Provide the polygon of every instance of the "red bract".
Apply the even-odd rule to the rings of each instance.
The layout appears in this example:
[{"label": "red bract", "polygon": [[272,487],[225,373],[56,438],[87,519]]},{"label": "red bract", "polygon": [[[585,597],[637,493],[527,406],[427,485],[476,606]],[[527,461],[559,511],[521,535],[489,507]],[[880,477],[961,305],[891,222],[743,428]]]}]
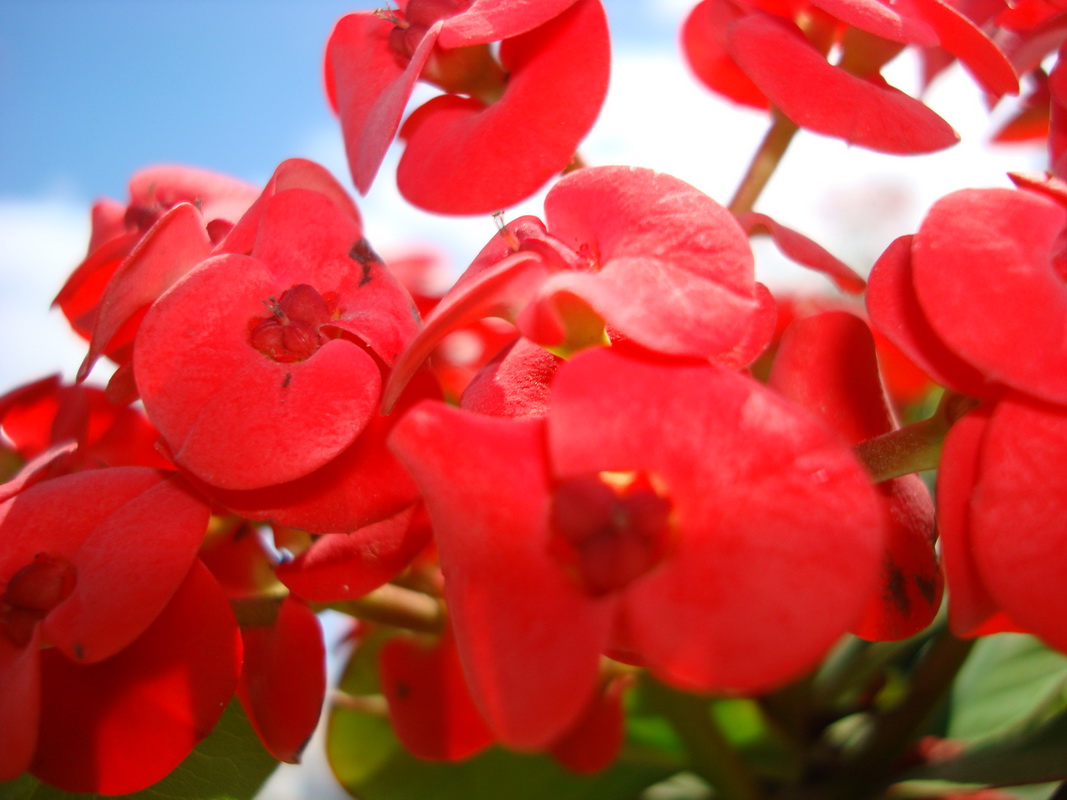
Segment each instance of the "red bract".
[{"label": "red bract", "polygon": [[[446,400],[457,401],[471,380],[486,363],[516,338],[515,327],[500,318],[488,318],[448,333],[434,348],[425,363],[439,384]],[[424,250],[387,260],[387,266],[412,296],[422,317],[426,318],[446,293],[453,280],[444,261],[435,253]]]},{"label": "red bract", "polygon": [[[326,84],[330,99],[341,120],[353,180],[362,193],[367,191],[395,134],[414,83],[421,78],[447,91],[411,113],[401,133],[408,142],[397,173],[399,190],[412,204],[441,213],[467,214],[492,212],[525,198],[566,167],[595,120],[606,93],[609,67],[609,46],[606,20],[599,0],[555,0],[538,3],[446,3],[412,0],[393,18],[369,12],[348,15],[337,23],[326,50]],[[487,44],[501,41],[498,64]]]},{"label": "red bract", "polygon": [[[894,430],[897,425],[885,398],[879,376],[873,337],[861,319],[845,312],[829,312],[793,323],[784,336],[769,381],[770,386],[814,413],[853,445]],[[944,578],[934,548],[934,506],[923,481],[915,474],[878,484],[886,520],[887,539],[880,578],[864,614],[852,631],[865,639],[896,640],[916,634],[931,623],[940,606]]]},{"label": "red bract", "polygon": [[57,375],[16,389],[0,398],[0,428],[22,458],[32,458],[53,445],[65,442],[77,442],[76,450],[51,469],[53,474],[95,467],[134,465],[165,468],[170,465],[154,447],[158,434],[141,412],[130,406],[116,406],[110,403],[101,389],[83,385],[62,385]]},{"label": "red bract", "polygon": [[[917,153],[935,151],[954,144],[958,137],[948,124],[922,103],[888,86],[878,72],[905,44],[935,46],[961,60],[987,92],[997,97],[1018,91],[1018,79],[1006,56],[981,29],[950,5],[939,0],[911,0],[888,3],[877,0],[823,0],[813,3],[748,3],[737,0],[704,0],[694,9],[686,23],[683,42],[693,70],[708,87],[742,103],[764,108],[771,103],[798,126],[886,153]],[[827,61],[826,53],[836,43],[843,49],[836,66]]]},{"label": "red bract", "polygon": [[415,507],[409,507],[397,514],[348,534],[334,533],[321,536],[312,545],[293,560],[284,561],[276,568],[276,575],[293,593],[307,600],[317,602],[332,602],[361,597],[395,577],[423,550],[430,540],[430,529],[424,513]]},{"label": "red bract", "polygon": [[130,200],[127,206],[108,200],[100,201],[93,207],[92,235],[86,260],[75,270],[53,302],[61,308],[75,330],[87,339],[92,336],[99,304],[106,286],[114,273],[153,227],[172,210],[181,205],[198,210],[196,217],[204,238],[217,242],[247,209],[258,193],[254,187],[224,175],[183,166],[157,166],[140,171],[129,181]]},{"label": "red bract", "polygon": [[738,217],[738,221],[750,236],[761,233],[768,233],[780,251],[794,261],[804,266],[824,274],[832,280],[838,288],[851,294],[861,294],[864,290],[867,283],[856,272],[812,240],[778,222],[765,214],[750,212]]},{"label": "red bract", "polygon": [[424,759],[442,761],[455,761],[467,758],[491,745],[494,740],[493,734],[486,726],[470,695],[458,656],[454,639],[449,633],[435,641],[417,639],[413,637],[393,637],[382,646],[379,658],[381,687],[389,705],[390,719],[397,737],[408,751]]},{"label": "red bract", "polygon": [[315,614],[305,603],[290,596],[282,601],[273,620],[246,620],[241,629],[244,658],[237,694],[261,740],[273,756],[283,762],[297,763],[318,721],[325,690],[325,652],[321,627]]},{"label": "red bract", "polygon": [[730,33],[730,52],[743,70],[767,95],[773,104],[800,127],[882,152],[902,154],[936,151],[955,144],[959,137],[945,121],[919,101],[889,86],[878,76],[858,77],[828,63],[825,58],[801,33],[797,27],[783,20],[766,15],[753,14],[733,24]]},{"label": "red bract", "polygon": [[[449,630],[435,640],[424,637],[397,636],[387,641],[381,649],[379,660],[382,691],[388,701],[390,719],[397,737],[410,752],[424,759],[442,761],[459,761],[478,753],[494,743],[496,738],[483,720],[468,687],[454,638]],[[623,738],[624,716],[621,704],[621,692],[629,684],[625,678],[615,678],[595,693],[587,708],[582,711],[576,722],[547,748],[548,753],[560,763],[575,772],[590,773],[606,768],[616,757]]]},{"label": "red bract", "polygon": [[1067,324],[1067,289],[1064,285],[1060,239],[1067,216],[1058,203],[1030,192],[1001,189],[974,189],[951,193],[933,206],[913,239],[903,239],[890,246],[872,271],[868,301],[872,321],[911,358],[945,386],[978,397],[995,397],[1012,388],[1053,403],[1067,403],[1067,344],[1061,334]]},{"label": "red bract", "polygon": [[[76,473],[26,487],[0,505],[0,587],[0,643],[3,647],[2,683],[33,688],[25,693],[3,694],[5,710],[26,724],[0,729],[0,775],[10,779],[25,769],[34,751],[38,711],[37,678],[39,646],[53,646],[46,657],[68,666],[53,669],[78,672],[85,665],[110,660],[141,636],[163,610],[188,574],[208,522],[209,507],[188,489],[181,477],[134,466]],[[70,757],[91,758],[91,742],[83,742]],[[41,736],[42,747],[56,745],[51,735]],[[121,775],[100,775],[99,781],[122,780]],[[78,791],[89,791],[88,777],[81,778]],[[193,739],[207,734],[210,724]],[[187,748],[171,766],[187,754]]]},{"label": "red bract", "polygon": [[726,209],[684,181],[652,170],[627,167],[600,167],[580,170],[561,180],[545,197],[545,224],[533,217],[520,217],[490,241],[426,321],[426,325],[395,368],[383,400],[388,410],[411,374],[446,333],[485,316],[500,316],[513,321],[527,338],[561,352],[605,343],[606,329],[647,349],[670,355],[716,358],[747,365],[767,343],[749,341],[765,310],[753,274],[753,259],[744,233]]},{"label": "red bract", "polygon": [[106,661],[85,665],[73,664],[55,649],[42,652],[42,702],[40,740],[31,771],[45,782],[70,792],[97,792],[110,795],[138,791],[162,779],[183,761],[197,743],[210,733],[233,694],[241,661],[240,638],[226,598],[205,568],[197,562],[152,625],[128,647]]},{"label": "red bract", "polygon": [[367,247],[358,222],[326,195],[300,188],[280,191],[252,210],[260,221],[251,254],[221,254],[205,260],[167,291],[146,314],[135,344],[134,369],[145,407],[176,461],[199,480],[220,490],[245,491],[297,481],[324,467],[354,445],[376,414],[383,369],[394,361],[418,325],[409,298]]},{"label": "red bract", "polygon": [[1067,410],[1011,395],[968,414],[949,431],[938,476],[939,523],[951,596],[950,612],[953,628],[962,635],[976,635],[1005,630],[1026,630],[1043,638],[1050,645],[1067,653],[1067,626],[1055,591],[1067,569],[1067,525],[1067,486],[1062,465],[1067,453]]},{"label": "red bract", "polygon": [[491,729],[508,745],[541,748],[575,721],[595,693],[601,653],[647,666],[659,678],[688,690],[764,690],[804,671],[852,623],[873,585],[881,551],[881,513],[869,482],[847,446],[801,411],[749,379],[709,364],[664,365],[597,349],[577,356],[555,376],[548,418],[503,419],[472,414],[435,404],[420,404],[398,424],[391,442],[423,489],[435,529],[458,646],[476,700]]}]

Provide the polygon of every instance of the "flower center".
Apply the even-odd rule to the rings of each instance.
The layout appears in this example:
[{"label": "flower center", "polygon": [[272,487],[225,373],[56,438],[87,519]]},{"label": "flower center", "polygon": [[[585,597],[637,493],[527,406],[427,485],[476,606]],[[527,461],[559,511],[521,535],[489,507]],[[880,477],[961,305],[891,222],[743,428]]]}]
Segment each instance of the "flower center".
[{"label": "flower center", "polygon": [[69,597],[76,583],[76,573],[72,564],[63,557],[41,552],[37,554],[32,562],[15,573],[8,582],[0,599],[0,628],[15,644],[24,645],[31,639],[33,627],[53,609]]},{"label": "flower center", "polygon": [[319,328],[330,320],[330,311],[322,295],[314,288],[306,284],[299,284],[283,292],[279,299],[271,298],[266,303],[272,314],[266,318],[255,318],[250,322],[249,341],[252,347],[278,363],[291,363],[309,359],[326,340]]},{"label": "flower center", "polygon": [[551,500],[550,523],[553,536],[551,547],[554,555],[566,566],[575,569],[585,589],[595,597],[622,589],[655,567],[664,558],[670,543],[672,527],[670,500],[657,489],[648,475],[641,473],[602,472],[597,474],[562,480],[556,484]]}]

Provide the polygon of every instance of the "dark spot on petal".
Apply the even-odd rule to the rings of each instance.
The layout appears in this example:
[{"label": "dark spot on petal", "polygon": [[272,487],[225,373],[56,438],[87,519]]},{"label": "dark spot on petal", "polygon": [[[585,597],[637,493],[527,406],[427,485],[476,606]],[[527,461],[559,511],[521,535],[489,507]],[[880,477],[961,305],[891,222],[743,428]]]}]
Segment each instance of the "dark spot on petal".
[{"label": "dark spot on petal", "polygon": [[396,695],[398,699],[406,699],[410,694],[410,689],[407,684],[402,682],[398,682],[396,686]]},{"label": "dark spot on petal", "polygon": [[374,265],[379,265],[383,264],[382,260],[370,245],[366,238],[362,238],[353,245],[349,252],[349,257],[359,263],[362,271],[359,287],[365,285],[373,279],[372,273]]},{"label": "dark spot on petal", "polygon": [[902,615],[907,615],[910,607],[910,602],[906,589],[906,582],[903,572],[895,563],[892,558],[887,558],[885,565],[886,580],[883,598],[888,602],[892,603]]},{"label": "dark spot on petal", "polygon": [[282,387],[284,389],[288,387],[291,381],[292,373],[286,372],[283,380]]},{"label": "dark spot on petal", "polygon": [[75,643],[73,646],[73,653],[75,657],[80,660],[84,658],[84,649],[81,643]]},{"label": "dark spot on petal", "polygon": [[919,591],[926,602],[932,605],[936,598],[936,582],[919,575],[915,575],[914,580]]}]

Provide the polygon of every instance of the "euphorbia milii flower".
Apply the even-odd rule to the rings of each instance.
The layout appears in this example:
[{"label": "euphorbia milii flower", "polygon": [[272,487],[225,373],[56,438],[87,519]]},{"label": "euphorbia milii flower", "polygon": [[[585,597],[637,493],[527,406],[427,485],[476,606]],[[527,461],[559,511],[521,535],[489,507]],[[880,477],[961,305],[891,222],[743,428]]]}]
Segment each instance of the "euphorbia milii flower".
[{"label": "euphorbia milii flower", "polygon": [[[997,97],[1018,91],[1018,80],[1009,60],[987,35],[951,5],[940,0],[909,0],[905,3],[876,0],[817,0],[813,2],[748,3],[743,0],[702,0],[687,19],[683,43],[696,75],[710,88],[747,105],[762,107],[773,105],[798,126],[882,152],[905,154],[935,151],[953,145],[959,138],[948,124],[924,104],[888,85],[880,74],[881,67],[905,45],[937,46],[961,60],[973,73],[984,90]],[[843,53],[835,65],[826,60],[827,50],[839,43]]]},{"label": "euphorbia milii flower", "polygon": [[87,257],[75,270],[55,299],[54,304],[62,309],[75,331],[88,339],[92,334],[98,306],[105,288],[115,271],[160,220],[176,207],[186,205],[200,212],[195,216],[205,241],[219,241],[256,198],[258,191],[255,187],[227,176],[205,170],[182,166],[163,165],[147,168],[134,175],[129,184],[130,199],[126,206],[112,200],[101,200],[92,209],[92,233]]},{"label": "euphorbia milii flower", "polygon": [[327,465],[355,444],[377,412],[383,369],[394,362],[418,326],[409,297],[369,250],[358,222],[324,194],[297,187],[279,192],[253,210],[260,222],[250,254],[226,253],[205,260],[171,287],[145,314],[134,348],[134,371],[144,404],[176,463],[205,484],[226,491],[245,491],[294,482]]},{"label": "euphorbia milii flower", "polygon": [[169,464],[154,447],[158,434],[139,409],[129,406],[115,406],[108,401],[103,390],[82,384],[64,385],[56,375],[11,391],[0,398],[0,430],[12,443],[17,453],[24,459],[35,457],[51,446],[65,442],[77,442],[76,450],[51,469],[53,475],[78,469],[132,465],[168,468]]},{"label": "euphorbia milii flower", "polygon": [[274,757],[284,762],[297,763],[317,724],[325,692],[325,653],[322,629],[313,611],[301,600],[290,596],[282,600],[273,619],[258,619],[243,621],[241,632],[244,658],[237,694],[261,740]]},{"label": "euphorbia milii flower", "polygon": [[[496,738],[484,722],[467,685],[452,631],[446,631],[438,638],[403,636],[392,637],[382,646],[379,656],[380,684],[389,705],[389,716],[397,737],[409,752],[427,760],[456,761],[468,758],[493,744]],[[617,676],[605,681],[573,725],[547,747],[549,754],[571,770],[581,773],[595,772],[608,766],[615,758],[622,743],[624,719],[620,695],[628,683],[627,676]]]},{"label": "euphorbia milii flower", "polygon": [[1060,463],[1067,452],[1064,324],[1067,319],[1067,291],[1064,287],[1062,237],[1067,216],[1051,184],[1037,192],[1002,189],[966,190],[950,194],[933,206],[915,235],[895,241],[872,271],[868,301],[873,321],[945,387],[986,401],[954,424],[946,439],[938,474],[938,517],[950,595],[950,622],[961,636],[1020,629],[1032,631],[1058,649],[1067,649],[1067,633],[1046,592],[1045,585],[1062,577],[1064,536]]},{"label": "euphorbia milii flower", "polygon": [[1067,288],[1064,283],[1062,238],[1067,217],[1062,205],[1035,192],[1003,189],[971,189],[955,192],[934,203],[915,235],[895,241],[876,263],[871,275],[867,303],[873,323],[943,386],[977,397],[995,398],[1012,389],[1055,404],[1067,404],[1067,343],[1062,335],[1067,322]]},{"label": "euphorbia milii flower", "polygon": [[958,635],[971,636],[1008,630],[1032,632],[1057,649],[1067,653],[1067,627],[1057,591],[1067,573],[1067,486],[1062,465],[1067,455],[1067,408],[1045,404],[1014,394],[969,412],[948,432],[938,475],[938,519],[950,592],[950,622]]},{"label": "euphorbia milii flower", "polygon": [[753,258],[745,234],[727,210],[690,185],[674,177],[641,167],[584,168],[563,178],[545,197],[545,223],[531,216],[515,220],[489,242],[436,308],[393,372],[383,402],[389,408],[410,375],[447,333],[485,316],[499,316],[515,322],[524,337],[560,352],[606,343],[609,331],[649,350],[669,355],[719,360],[737,367],[749,363],[765,346],[771,331],[763,322],[773,321],[773,302],[755,281]]},{"label": "euphorbia milii flower", "polygon": [[[413,111],[400,133],[407,142],[396,177],[401,194],[416,206],[441,213],[468,214],[491,212],[525,199],[571,162],[578,145],[594,123],[607,90],[609,67],[608,29],[600,0],[547,0],[535,3],[448,2],[409,0],[397,13],[358,12],[340,19],[333,32],[326,51],[326,84],[330,101],[340,118],[354,184],[366,193],[396,132],[415,81],[422,78],[447,92]],[[488,47],[500,41],[499,64]]]},{"label": "euphorbia milii flower", "polygon": [[[828,312],[796,321],[784,335],[768,382],[770,386],[814,413],[852,445],[895,430],[898,425],[885,397],[880,379],[873,338],[864,322],[848,312]],[[886,520],[886,546],[880,579],[874,587],[864,614],[853,629],[859,637],[877,640],[897,640],[916,634],[932,622],[940,606],[943,587],[941,567],[934,549],[934,507],[927,487],[918,475],[908,475],[878,484]]]},{"label": "euphorbia milii flower", "polygon": [[[16,481],[13,495],[0,494],[0,617],[0,703],[5,724],[0,728],[0,778],[10,779],[30,767],[40,778],[72,791],[130,792],[156,781],[173,768],[210,729],[235,686],[239,658],[232,615],[217,585],[195,558],[208,521],[209,508],[179,476],[136,466],[80,472],[27,486]],[[199,691],[189,695],[188,683],[195,682]]]},{"label": "euphorbia milii flower", "polygon": [[646,665],[659,679],[688,690],[764,691],[799,675],[854,622],[872,591],[882,553],[882,511],[863,469],[844,443],[800,409],[744,376],[711,364],[649,362],[599,347],[573,357],[554,378],[548,417],[503,418],[478,415],[432,403],[419,404],[397,424],[391,442],[423,490],[434,527],[457,644],[474,697],[488,724],[503,742],[521,748],[542,748],[575,721],[597,690],[600,654]]}]

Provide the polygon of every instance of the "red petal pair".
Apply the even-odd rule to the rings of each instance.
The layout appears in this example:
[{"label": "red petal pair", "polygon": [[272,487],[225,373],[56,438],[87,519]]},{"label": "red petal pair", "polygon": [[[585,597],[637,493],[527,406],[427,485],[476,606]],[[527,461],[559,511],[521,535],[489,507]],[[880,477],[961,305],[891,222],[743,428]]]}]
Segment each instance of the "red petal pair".
[{"label": "red petal pair", "polygon": [[[476,415],[423,403],[399,422],[391,442],[423,489],[437,535],[447,597],[464,666],[478,705],[490,726],[503,741],[516,747],[541,748],[575,721],[595,692],[601,652],[641,661],[663,680],[689,690],[762,690],[787,680],[809,666],[855,619],[872,586],[881,551],[881,513],[865,474],[845,445],[790,404],[750,380],[709,365],[674,366],[638,361],[600,348],[575,357],[555,376],[548,418],[504,419]],[[618,588],[592,590],[593,570],[616,577]],[[600,496],[608,502],[609,514],[599,512]]]},{"label": "red petal pair", "polygon": [[[248,493],[275,486],[291,486],[353,450],[378,408],[382,369],[393,362],[416,329],[410,298],[366,246],[357,218],[333,196],[308,189],[278,187],[250,210],[258,223],[250,254],[219,254],[200,263],[157,300],[143,319],[134,350],[135,374],[145,407],[178,464],[206,485],[224,492]],[[293,506],[307,501],[307,494],[289,497],[235,496],[235,508]],[[411,498],[380,513],[384,517],[413,502]],[[346,530],[367,523],[366,519],[344,521]],[[236,242],[244,241],[242,220],[234,230]],[[319,526],[335,522],[340,515],[332,512]],[[321,480],[308,490],[322,490]]]},{"label": "red petal pair", "polygon": [[388,410],[408,378],[446,333],[485,316],[501,316],[516,322],[523,335],[547,347],[568,351],[603,342],[605,327],[645,348],[669,355],[724,359],[743,367],[763,349],[767,340],[753,341],[749,335],[763,316],[764,306],[753,276],[754,266],[746,236],[730,213],[692,186],[672,176],[636,167],[599,167],[580,170],[562,179],[545,197],[545,224],[531,217],[519,218],[490,241],[450,292],[440,302],[393,372],[382,402]]},{"label": "red petal pair", "polygon": [[1002,189],[972,189],[952,193],[933,205],[915,237],[898,240],[882,255],[871,274],[868,301],[872,322],[940,383],[959,392],[980,397],[996,397],[1010,388],[1055,403],[1067,403],[1067,344],[1061,334],[1067,324],[1067,290],[1060,272],[1060,240],[1067,216],[1056,202],[1031,192]]},{"label": "red petal pair", "polygon": [[[460,214],[485,213],[509,206],[528,196],[570,163],[577,147],[594,122],[607,89],[609,48],[606,20],[599,0],[555,0],[549,3],[474,4],[451,16],[438,4],[415,0],[393,21],[367,12],[348,15],[336,25],[326,52],[326,90],[341,120],[353,180],[362,193],[367,191],[400,124],[400,119],[415,82],[421,77],[445,87],[450,93],[432,100],[412,113],[401,133],[408,143],[398,169],[398,187],[411,203],[434,212]],[[502,40],[497,66],[485,45]],[[583,70],[572,69],[579,60]]]},{"label": "red petal pair", "polygon": [[938,518],[951,597],[950,620],[958,634],[971,636],[1006,630],[1024,630],[1040,636],[1051,646],[1067,653],[1067,629],[1058,594],[1067,569],[1067,525],[1067,485],[1061,465],[1067,452],[1067,411],[1012,395],[968,414],[951,429],[945,443],[938,479]]}]

